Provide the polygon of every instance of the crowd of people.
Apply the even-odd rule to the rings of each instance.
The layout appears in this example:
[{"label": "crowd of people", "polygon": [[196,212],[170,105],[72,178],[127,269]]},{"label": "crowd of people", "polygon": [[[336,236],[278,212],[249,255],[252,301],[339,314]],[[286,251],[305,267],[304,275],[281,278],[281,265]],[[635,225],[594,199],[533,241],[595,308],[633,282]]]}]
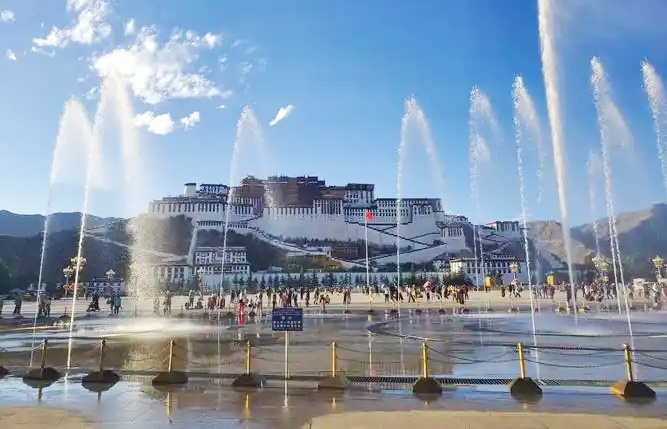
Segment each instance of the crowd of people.
[{"label": "crowd of people", "polygon": [[[215,310],[226,309],[237,314],[262,313],[265,308],[274,309],[278,307],[318,307],[324,313],[333,299],[345,305],[352,304],[352,290],[363,293],[370,304],[376,300],[382,300],[386,304],[429,302],[449,300],[464,307],[470,298],[470,290],[491,293],[494,289],[487,286],[478,288],[470,285],[446,285],[433,280],[428,280],[420,285],[416,284],[399,286],[392,284],[384,284],[353,287],[349,286],[287,287],[274,287],[251,292],[247,290],[230,290],[216,291],[207,294],[203,289],[189,291],[187,300],[184,306],[186,310],[207,310],[211,313]],[[583,305],[587,302],[601,302],[617,299],[618,290],[613,284],[591,283],[576,283],[571,287],[565,283],[558,285],[549,284],[529,285],[514,282],[496,287],[502,298],[508,297],[510,301],[522,298],[522,293],[527,292],[531,298],[555,301],[557,291],[565,293],[565,302],[568,306],[575,300]],[[656,308],[667,303],[661,285],[647,282],[640,288],[627,287],[620,290],[626,290],[629,299],[633,300],[636,295],[645,299]],[[166,291],[154,297],[153,310],[156,315],[171,315],[173,295],[172,291]],[[46,294],[42,294],[37,297],[38,317],[51,317],[51,298]],[[106,297],[111,315],[118,316],[122,307],[122,299],[117,291]],[[83,296],[89,301],[88,312],[99,312],[100,295],[99,291],[91,291]],[[23,303],[23,296],[18,293],[15,297],[13,315],[20,315]],[[4,301],[0,298],[0,316]]]}]

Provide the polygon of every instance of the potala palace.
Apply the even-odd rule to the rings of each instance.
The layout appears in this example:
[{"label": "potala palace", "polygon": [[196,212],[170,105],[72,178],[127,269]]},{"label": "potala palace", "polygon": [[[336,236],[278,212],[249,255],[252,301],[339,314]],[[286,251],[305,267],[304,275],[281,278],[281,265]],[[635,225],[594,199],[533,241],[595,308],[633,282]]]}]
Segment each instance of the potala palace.
[{"label": "potala palace", "polygon": [[[465,216],[445,213],[440,198],[376,198],[373,184],[352,183],[342,186],[331,186],[316,176],[271,176],[264,180],[250,176],[242,180],[238,186],[186,183],[183,194],[159,199],[150,203],[148,216],[160,218],[182,215],[191,219],[196,231],[207,230],[224,231],[225,226],[239,234],[248,234],[284,250],[291,256],[322,256],[330,259],[344,269],[365,268],[366,255],[347,251],[345,243],[367,241],[370,246],[387,250],[368,258],[373,271],[381,270],[384,265],[396,263],[396,245],[400,246],[400,260],[401,264],[433,262],[436,271],[457,270],[473,277],[475,269],[488,273],[509,274],[509,261],[522,262],[524,258],[508,251],[507,247],[521,240],[522,232],[517,221],[497,221],[475,228]],[[230,255],[214,255],[215,249],[198,247],[195,232],[190,248],[188,263],[192,270],[204,276],[221,276],[212,266],[221,264],[222,258],[231,264],[224,271],[243,276],[250,271],[250,261],[246,261],[242,248],[228,249]],[[159,277],[170,279],[173,274],[182,279],[183,270],[175,267],[155,267]],[[483,255],[473,249],[473,231],[477,231],[482,240]]]}]

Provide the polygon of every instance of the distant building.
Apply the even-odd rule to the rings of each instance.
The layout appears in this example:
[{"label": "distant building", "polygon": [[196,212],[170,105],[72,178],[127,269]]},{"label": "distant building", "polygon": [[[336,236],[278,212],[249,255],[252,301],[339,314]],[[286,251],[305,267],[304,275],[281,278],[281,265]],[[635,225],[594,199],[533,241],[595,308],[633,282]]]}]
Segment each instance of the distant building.
[{"label": "distant building", "polygon": [[[197,247],[194,253],[194,271],[206,289],[214,289],[220,286],[223,274],[226,281],[231,282],[234,277],[239,278],[239,276],[245,278],[249,276],[250,272],[250,264],[247,259],[246,250],[244,247],[226,247],[223,254],[223,247]],[[224,261],[224,273],[223,270],[223,259]]]},{"label": "distant building", "polygon": [[514,262],[518,263],[518,269],[516,275],[517,280],[523,283],[528,283],[527,269],[525,261],[518,259],[512,255],[504,254],[493,254],[480,258],[467,257],[451,259],[449,263],[451,274],[463,274],[475,284],[482,285],[485,275],[500,275],[506,285],[513,280],[514,276],[510,268],[510,264]]},{"label": "distant building", "polygon": [[[472,230],[472,225],[467,217],[445,212],[440,198],[376,198],[373,184],[351,183],[344,185],[329,185],[317,176],[271,176],[265,179],[248,176],[237,185],[186,183],[183,194],[152,201],[149,206],[149,216],[161,218],[183,215],[190,219],[198,230],[215,230],[222,231],[226,228],[241,234],[251,234],[255,238],[282,249],[290,255],[309,254],[326,254],[345,268],[362,268],[366,254],[359,252],[359,246],[348,246],[340,244],[366,241],[375,248],[385,249],[397,246],[402,249],[401,263],[422,263],[431,261],[444,253],[457,255],[470,248],[466,238],[466,230]],[[485,226],[481,234],[493,245],[520,238],[521,230],[517,221],[496,221]],[[378,266],[395,262],[395,255],[385,252],[372,258],[371,265]],[[324,244],[330,249],[325,252],[315,249]]]},{"label": "distant building", "polygon": [[521,234],[521,229],[519,221],[494,221],[486,224],[486,226],[498,232],[503,233],[517,234]]}]

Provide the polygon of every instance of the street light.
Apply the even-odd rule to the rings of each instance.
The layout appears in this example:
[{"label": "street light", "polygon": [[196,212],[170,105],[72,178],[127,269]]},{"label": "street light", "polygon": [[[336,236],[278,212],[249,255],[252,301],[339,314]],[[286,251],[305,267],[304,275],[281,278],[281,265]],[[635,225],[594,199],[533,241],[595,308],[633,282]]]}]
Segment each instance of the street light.
[{"label": "street light", "polygon": [[80,274],[84,267],[87,261],[86,257],[78,256],[70,258],[70,267],[73,271],[74,276],[73,293],[78,289],[78,283],[80,283],[80,277],[79,279]]},{"label": "street light", "polygon": [[514,261],[512,261],[509,265],[510,270],[513,275],[513,284],[517,285],[517,273],[519,270],[520,266],[518,262]]},{"label": "street light", "polygon": [[65,278],[65,283],[64,287],[65,291],[65,297],[67,297],[67,292],[69,281],[73,274],[74,274],[74,270],[71,266],[66,266],[62,271]]},{"label": "street light", "polygon": [[659,282],[662,277],[661,272],[664,265],[664,260],[658,255],[656,255],[651,261],[653,264],[656,270],[657,274],[657,279]]},{"label": "street light", "polygon": [[79,272],[83,270],[84,265],[86,264],[87,260],[85,257],[79,256],[75,256],[70,259],[70,266],[75,270]]},{"label": "street light", "polygon": [[599,254],[592,258],[592,261],[597,271],[602,272],[600,273],[605,272],[608,270],[608,266],[609,264],[606,258]]},{"label": "street light", "polygon": [[594,266],[597,272],[597,277],[599,281],[602,281],[603,285],[607,283],[608,279],[608,274],[609,263],[605,257],[598,253],[592,260]]}]

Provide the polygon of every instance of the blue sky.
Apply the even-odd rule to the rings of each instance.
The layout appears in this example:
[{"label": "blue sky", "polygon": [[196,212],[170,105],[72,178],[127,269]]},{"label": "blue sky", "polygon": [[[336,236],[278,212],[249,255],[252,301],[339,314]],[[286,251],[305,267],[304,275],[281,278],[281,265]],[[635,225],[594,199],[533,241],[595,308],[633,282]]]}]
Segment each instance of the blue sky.
[{"label": "blue sky", "polygon": [[[184,182],[227,183],[236,124],[243,105],[251,106],[262,125],[266,149],[251,145],[241,148],[237,174],[313,174],[332,184],[375,182],[378,196],[389,197],[396,194],[397,149],[405,98],[414,95],[427,116],[439,151],[444,190],[432,182],[429,159],[419,139],[409,141],[403,196],[442,196],[448,209],[480,221],[514,218],[520,213],[510,90],[515,74],[521,74],[535,102],[548,143],[549,139],[541,71],[536,0],[454,0],[330,2],[301,0],[273,1],[79,0],[0,0],[0,52],[0,80],[4,85],[0,101],[0,178],[4,183],[0,207],[24,214],[45,212],[54,144],[64,103],[73,96],[82,98],[89,116],[94,115],[100,72],[116,67],[130,86],[141,149],[141,180],[131,185],[142,196],[141,204],[131,203],[121,177],[120,144],[110,145],[99,174],[112,178],[104,189],[91,189],[90,212],[105,215],[130,215],[147,207],[148,199],[180,193]],[[645,58],[667,77],[667,59],[664,55],[666,4],[660,0],[558,0],[557,39],[566,142],[571,220],[575,224],[590,220],[585,162],[589,152],[600,147],[589,82],[591,55],[599,56],[610,78],[616,100],[634,137],[633,151],[615,152],[613,159],[616,204],[619,211],[643,208],[665,198],[647,101],[642,86],[640,63]],[[469,93],[475,84],[489,96],[500,128],[499,136],[489,138],[490,162],[481,167],[479,213],[470,197],[468,150]],[[536,151],[530,146],[525,154],[528,212],[532,218],[559,218],[549,142],[543,201],[537,205]],[[53,192],[53,210],[81,210],[83,186],[73,175],[63,174]],[[83,170],[82,158],[71,156],[65,170]],[[287,105],[292,113],[271,127],[268,123]]]}]

